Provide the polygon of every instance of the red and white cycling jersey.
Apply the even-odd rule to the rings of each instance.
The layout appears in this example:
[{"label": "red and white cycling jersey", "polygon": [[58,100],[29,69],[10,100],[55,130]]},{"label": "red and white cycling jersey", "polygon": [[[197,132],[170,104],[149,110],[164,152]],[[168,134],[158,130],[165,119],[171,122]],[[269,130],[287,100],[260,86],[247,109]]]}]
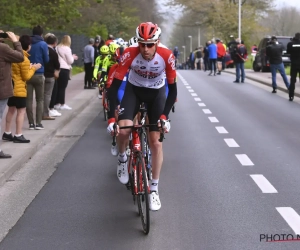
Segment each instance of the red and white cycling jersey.
[{"label": "red and white cycling jersey", "polygon": [[165,83],[165,79],[166,77],[169,83],[174,83],[174,80],[176,77],[175,58],[171,51],[162,44],[158,44],[156,53],[153,59],[149,61],[144,59],[140,53],[138,45],[129,47],[125,50],[120,60],[119,66],[116,71],[114,77],[120,80],[122,80],[126,74],[129,68],[130,69],[128,79],[130,83],[136,86],[157,89],[161,88]]}]

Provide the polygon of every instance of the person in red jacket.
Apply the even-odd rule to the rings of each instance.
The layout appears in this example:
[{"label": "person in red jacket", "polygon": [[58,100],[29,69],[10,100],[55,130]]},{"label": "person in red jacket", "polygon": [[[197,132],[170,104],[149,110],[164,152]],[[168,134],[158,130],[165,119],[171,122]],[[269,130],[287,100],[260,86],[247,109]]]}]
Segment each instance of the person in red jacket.
[{"label": "person in red jacket", "polygon": [[218,73],[216,74],[221,75],[222,67],[222,63],[223,59],[226,54],[226,51],[224,45],[222,44],[220,39],[218,38],[216,39],[217,47],[217,63]]}]

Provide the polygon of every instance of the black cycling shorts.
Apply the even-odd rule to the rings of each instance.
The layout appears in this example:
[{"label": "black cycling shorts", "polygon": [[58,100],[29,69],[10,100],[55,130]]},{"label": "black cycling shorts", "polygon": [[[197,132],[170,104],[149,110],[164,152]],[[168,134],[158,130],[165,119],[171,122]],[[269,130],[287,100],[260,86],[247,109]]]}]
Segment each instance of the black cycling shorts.
[{"label": "black cycling shorts", "polygon": [[223,57],[218,57],[217,60],[217,62],[222,62],[223,61]]},{"label": "black cycling shorts", "polygon": [[26,108],[26,97],[17,97],[13,96],[8,99],[7,105],[10,107],[16,107],[17,109]]},{"label": "black cycling shorts", "polygon": [[[158,121],[163,112],[165,106],[166,100],[166,94],[165,85],[159,89],[153,89],[135,86],[128,82],[127,82],[123,98],[120,105],[118,120],[129,120],[133,121],[134,118],[138,112],[141,104],[143,101],[147,107],[147,113],[149,120],[149,124],[157,124]],[[152,126],[148,129],[151,131],[158,131],[157,126]]]}]

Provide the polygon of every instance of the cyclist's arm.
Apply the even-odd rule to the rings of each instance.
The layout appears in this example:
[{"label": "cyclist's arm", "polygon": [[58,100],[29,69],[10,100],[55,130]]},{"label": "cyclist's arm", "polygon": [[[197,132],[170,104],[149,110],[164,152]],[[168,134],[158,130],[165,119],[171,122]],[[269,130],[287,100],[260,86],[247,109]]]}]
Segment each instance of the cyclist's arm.
[{"label": "cyclist's arm", "polygon": [[96,80],[97,78],[97,76],[100,63],[100,58],[98,57],[97,56],[94,67],[93,76]]},{"label": "cyclist's arm", "polygon": [[177,96],[177,90],[176,77],[175,62],[175,58],[173,54],[172,53],[168,55],[166,55],[168,56],[163,58],[165,58],[166,68],[166,74],[168,85],[169,91],[168,95],[163,112],[161,116],[162,119],[167,119],[170,112],[176,100]]}]

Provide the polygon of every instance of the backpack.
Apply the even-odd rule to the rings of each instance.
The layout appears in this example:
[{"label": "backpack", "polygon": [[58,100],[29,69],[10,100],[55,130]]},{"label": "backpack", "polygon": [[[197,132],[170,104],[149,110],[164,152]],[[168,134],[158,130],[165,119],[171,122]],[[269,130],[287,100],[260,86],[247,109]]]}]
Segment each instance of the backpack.
[{"label": "backpack", "polygon": [[238,44],[237,46],[237,50],[236,50],[239,55],[243,58],[245,58],[246,54],[246,48],[244,44]]},{"label": "backpack", "polygon": [[199,49],[196,53],[196,58],[201,58],[202,56],[202,54],[200,50]]}]

